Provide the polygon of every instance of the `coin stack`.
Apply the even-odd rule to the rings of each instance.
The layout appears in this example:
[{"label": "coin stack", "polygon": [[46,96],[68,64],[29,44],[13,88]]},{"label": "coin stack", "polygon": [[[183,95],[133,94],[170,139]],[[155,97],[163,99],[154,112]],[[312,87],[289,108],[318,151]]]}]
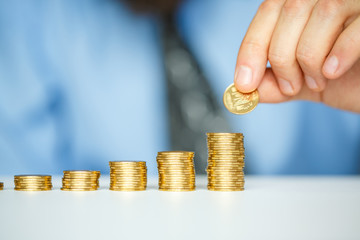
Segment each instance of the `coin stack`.
[{"label": "coin stack", "polygon": [[141,191],[146,190],[147,184],[147,169],[145,161],[109,161],[110,169],[110,190],[119,191]]},{"label": "coin stack", "polygon": [[4,185],[3,182],[0,182],[0,190],[3,190]]},{"label": "coin stack", "polygon": [[99,185],[100,171],[99,171],[77,170],[75,171],[63,171],[64,175],[62,179],[62,185],[63,183],[61,190],[68,191],[93,191],[98,189]]},{"label": "coin stack", "polygon": [[164,152],[158,152],[157,159],[158,168],[159,176],[159,190],[166,191],[195,191],[195,177],[194,162],[193,160],[194,156],[194,152],[180,151],[166,151]]},{"label": "coin stack", "polygon": [[49,175],[16,175],[15,177],[14,175],[15,190],[20,191],[47,191],[52,189],[52,181],[50,180],[53,178]]},{"label": "coin stack", "polygon": [[215,191],[244,191],[244,174],[243,170],[244,166],[244,153],[243,134],[239,133],[207,133],[208,155],[208,165],[207,169],[208,179],[208,189]]}]

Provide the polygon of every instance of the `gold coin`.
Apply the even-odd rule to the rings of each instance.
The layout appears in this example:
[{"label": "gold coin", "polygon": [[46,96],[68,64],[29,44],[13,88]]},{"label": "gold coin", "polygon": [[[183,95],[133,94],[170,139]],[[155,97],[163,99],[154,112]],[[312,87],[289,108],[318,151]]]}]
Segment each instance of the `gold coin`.
[{"label": "gold coin", "polygon": [[244,188],[216,188],[208,187],[208,190],[213,191],[225,191],[223,192],[230,191],[244,191]]},{"label": "gold coin", "polygon": [[61,187],[63,188],[59,188],[63,191],[95,191],[98,189],[96,188],[67,188]]},{"label": "gold coin", "polygon": [[142,191],[146,190],[147,182],[147,169],[145,161],[109,161],[110,169],[110,185],[109,190],[116,191]]},{"label": "gold coin", "polygon": [[207,132],[209,133],[205,133],[209,136],[243,136],[243,133],[237,133],[221,132]]},{"label": "gold coin", "polygon": [[135,187],[136,188],[129,187],[131,188],[122,187],[118,187],[120,188],[113,187],[115,188],[109,188],[109,190],[114,191],[144,191],[147,189],[145,188],[137,188]]},{"label": "gold coin", "polygon": [[208,161],[208,165],[206,169],[208,177],[208,189],[215,191],[240,191],[244,190],[244,184],[245,186],[244,177],[245,175],[243,170],[245,165],[245,159],[244,136],[240,133],[207,133]]},{"label": "gold coin", "polygon": [[242,93],[238,91],[237,90],[234,85],[235,84],[231,84],[225,91],[223,97],[223,101],[225,106],[231,113],[238,114],[245,114],[251,112],[257,105],[259,101],[259,95],[257,90],[254,91],[249,93]]},{"label": "gold coin", "polygon": [[146,167],[146,163],[144,161],[140,162],[130,161],[112,161],[114,162],[109,162],[110,167]]},{"label": "gold coin", "polygon": [[63,171],[64,174],[62,180],[62,186],[61,190],[66,191],[94,191],[98,189],[99,187],[99,179],[101,174],[100,171],[80,170],[67,170]]},{"label": "gold coin", "polygon": [[168,188],[159,188],[159,191],[175,192],[184,192],[195,191],[195,188],[182,188],[184,189],[180,188],[176,188],[172,189]]},{"label": "gold coin", "polygon": [[156,159],[157,161],[159,177],[159,190],[164,191],[191,191],[195,190],[195,178],[194,163],[193,159],[194,155],[194,152],[184,151],[164,151],[162,152],[158,152]]},{"label": "gold coin", "polygon": [[81,177],[84,176],[100,176],[100,171],[83,170],[65,170],[63,171],[64,175],[81,176]]},{"label": "gold coin", "polygon": [[35,180],[33,181],[43,180],[45,179],[46,180],[50,179],[51,181],[51,176],[49,175],[15,175],[14,178],[14,180]]},{"label": "gold coin", "polygon": [[51,180],[51,176],[49,175],[15,175],[14,178],[15,187],[14,190],[21,191],[44,191],[51,190],[52,188]]}]

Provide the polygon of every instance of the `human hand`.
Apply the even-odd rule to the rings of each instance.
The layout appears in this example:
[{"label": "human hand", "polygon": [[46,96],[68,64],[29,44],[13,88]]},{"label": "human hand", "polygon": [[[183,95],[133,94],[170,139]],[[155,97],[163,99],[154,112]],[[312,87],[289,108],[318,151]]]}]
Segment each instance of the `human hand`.
[{"label": "human hand", "polygon": [[[307,100],[321,102],[333,107],[360,113],[360,0],[267,0],[262,3],[250,25],[239,51],[236,65],[234,82],[237,89],[241,92],[250,92],[258,88],[260,98],[260,102],[275,103],[293,100]],[[271,68],[266,69],[267,61],[271,63]]]}]

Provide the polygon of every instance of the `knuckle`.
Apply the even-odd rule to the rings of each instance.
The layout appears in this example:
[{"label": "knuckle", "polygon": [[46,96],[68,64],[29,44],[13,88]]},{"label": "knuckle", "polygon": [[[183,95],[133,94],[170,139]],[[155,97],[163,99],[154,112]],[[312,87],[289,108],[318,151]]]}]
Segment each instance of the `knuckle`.
[{"label": "knuckle", "polygon": [[263,1],[259,7],[258,11],[272,11],[278,9],[282,6],[284,1],[282,0],[266,0],[264,1]]},{"label": "knuckle", "polygon": [[292,64],[292,62],[291,57],[285,54],[280,53],[275,51],[269,51],[269,55],[268,58],[271,65],[272,66],[274,66],[280,68],[290,67]]},{"label": "knuckle", "polygon": [[249,52],[255,54],[262,53],[264,48],[263,43],[262,45],[259,41],[251,40],[244,40],[242,43],[241,47],[242,49],[246,49]]},{"label": "knuckle", "polygon": [[285,15],[294,16],[295,16],[302,12],[305,6],[309,5],[312,1],[313,0],[287,0],[283,7],[283,11]]},{"label": "knuckle", "polygon": [[360,42],[360,32],[351,32],[353,33],[344,35],[343,40],[344,43],[348,46],[352,48],[353,46],[353,48],[357,48],[359,46]]},{"label": "knuckle", "polygon": [[296,57],[298,61],[300,64],[305,66],[310,67],[314,66],[314,65],[317,61],[316,55],[314,54],[314,50],[313,52],[310,48],[303,47],[301,47],[297,49],[296,53]]},{"label": "knuckle", "polygon": [[327,17],[335,15],[338,11],[339,13],[339,8],[340,8],[345,4],[345,0],[319,0],[317,3],[316,8],[317,14],[322,17],[327,18]]}]

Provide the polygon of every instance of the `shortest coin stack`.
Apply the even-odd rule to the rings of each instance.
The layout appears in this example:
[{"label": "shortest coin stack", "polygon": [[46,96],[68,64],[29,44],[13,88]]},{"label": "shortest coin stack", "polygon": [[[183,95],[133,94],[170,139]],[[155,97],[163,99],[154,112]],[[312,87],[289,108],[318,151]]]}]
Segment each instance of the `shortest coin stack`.
[{"label": "shortest coin stack", "polygon": [[47,191],[52,189],[52,183],[51,179],[52,179],[50,175],[15,175],[14,178],[15,187],[14,189],[18,191]]},{"label": "shortest coin stack", "polygon": [[3,182],[0,182],[0,190],[3,190],[4,185]]},{"label": "shortest coin stack", "polygon": [[158,168],[159,176],[159,190],[166,191],[195,191],[195,177],[194,162],[193,160],[194,156],[194,152],[178,151],[165,151],[163,152],[158,152],[157,159]]},{"label": "shortest coin stack", "polygon": [[110,190],[119,191],[141,191],[146,190],[147,184],[147,169],[145,161],[109,161],[110,169]]},{"label": "shortest coin stack", "polygon": [[77,170],[75,171],[63,171],[64,175],[62,181],[62,185],[63,183],[61,190],[68,191],[93,191],[98,189],[99,185],[100,171],[99,171]]}]

